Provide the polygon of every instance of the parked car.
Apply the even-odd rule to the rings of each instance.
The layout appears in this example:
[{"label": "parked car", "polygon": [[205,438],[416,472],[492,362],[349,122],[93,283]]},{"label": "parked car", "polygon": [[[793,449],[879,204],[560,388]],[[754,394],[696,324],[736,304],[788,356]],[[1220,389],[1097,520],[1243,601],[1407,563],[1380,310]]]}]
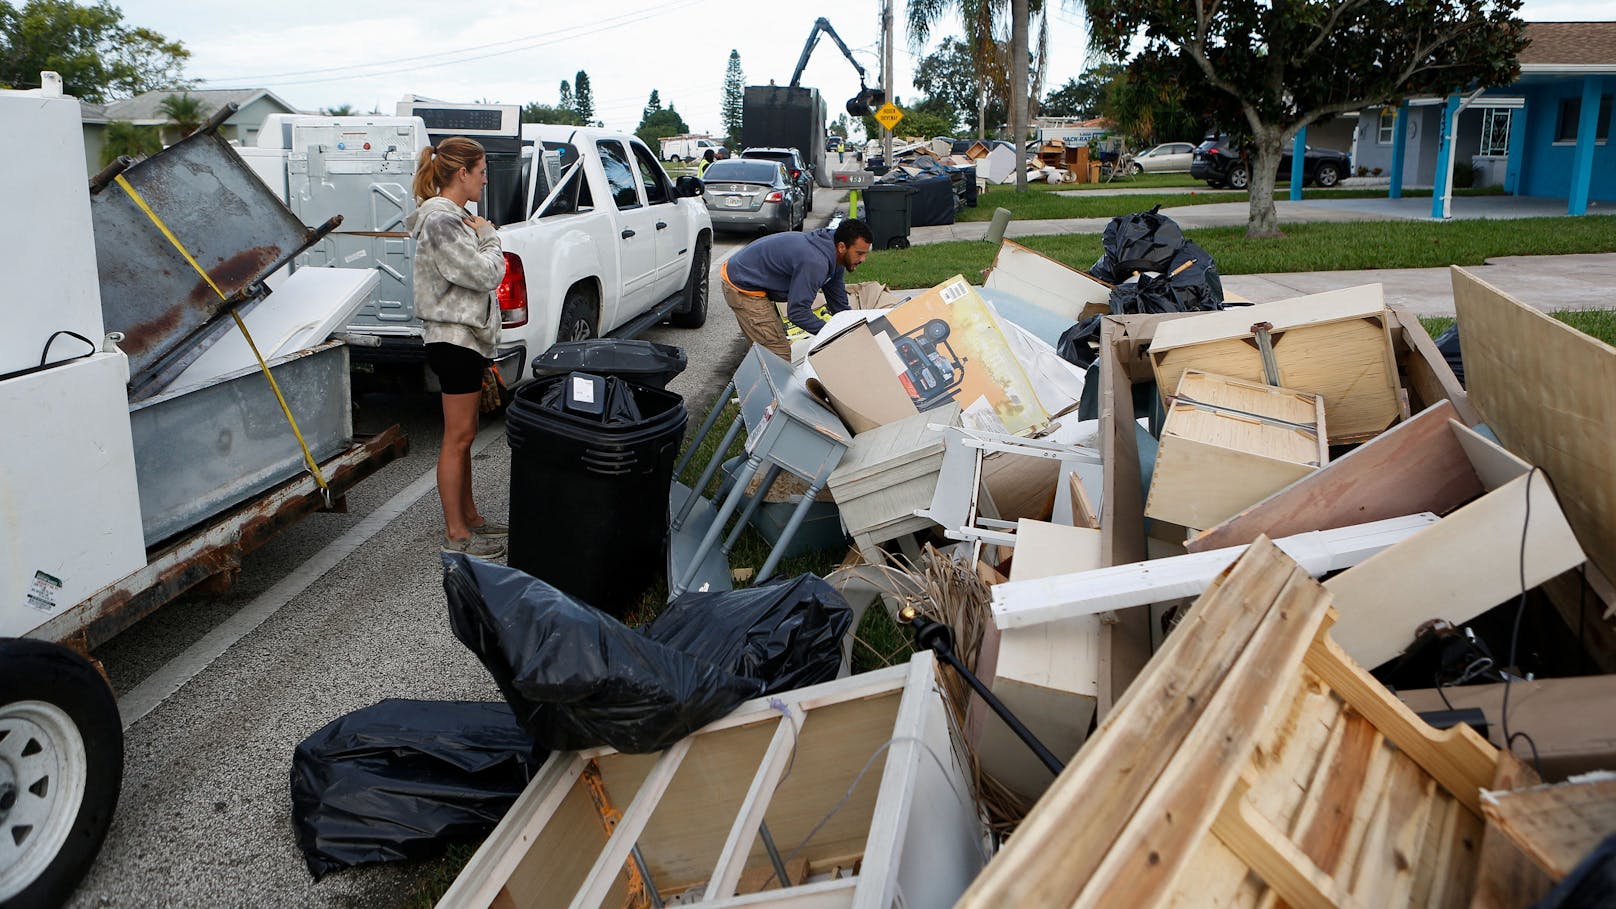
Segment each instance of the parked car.
[{"label": "parked car", "polygon": [[674,136],[661,139],[661,159],[667,162],[693,162],[703,157],[705,152],[709,150],[716,152],[723,147],[722,143],[710,137],[702,136]]},{"label": "parked car", "polygon": [[709,166],[704,176],[706,206],[714,229],[741,230],[760,230],[764,233],[802,229],[806,216],[806,204],[801,186],[791,178],[783,165],[776,161],[743,158],[715,162]]},{"label": "parked car", "polygon": [[1181,173],[1190,171],[1194,152],[1196,147],[1194,143],[1184,142],[1160,144],[1135,156],[1130,169],[1133,174],[1152,173]]},{"label": "parked car", "polygon": [[[1214,188],[1246,189],[1249,184],[1249,173],[1247,161],[1251,156],[1248,149],[1245,160],[1241,156],[1241,150],[1231,145],[1227,135],[1208,136],[1195,150],[1190,169],[1191,176],[1205,181]],[[1306,146],[1304,158],[1304,185],[1313,184],[1323,187],[1333,187],[1350,173],[1350,155],[1336,150]],[[1282,154],[1278,170],[1278,178],[1289,179],[1293,158],[1289,145]]]},{"label": "parked car", "polygon": [[744,150],[739,157],[773,160],[785,166],[791,179],[801,187],[805,198],[806,211],[813,212],[815,176],[802,153],[797,148],[767,147],[752,147]]}]

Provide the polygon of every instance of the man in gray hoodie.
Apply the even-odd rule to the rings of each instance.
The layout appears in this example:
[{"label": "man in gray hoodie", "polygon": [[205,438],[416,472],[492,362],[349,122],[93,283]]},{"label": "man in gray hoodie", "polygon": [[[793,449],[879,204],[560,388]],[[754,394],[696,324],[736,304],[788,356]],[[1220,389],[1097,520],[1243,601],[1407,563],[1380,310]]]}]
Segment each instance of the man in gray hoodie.
[{"label": "man in gray hoodie", "polygon": [[756,240],[729,258],[720,268],[724,299],[733,311],[745,337],[790,361],[790,345],[775,304],[785,301],[787,319],[808,333],[817,334],[825,324],[812,310],[816,295],[822,291],[831,314],[849,309],[843,276],[863,263],[871,249],[874,235],[863,221],[846,219],[835,230],[821,229],[804,233],[779,233]]}]

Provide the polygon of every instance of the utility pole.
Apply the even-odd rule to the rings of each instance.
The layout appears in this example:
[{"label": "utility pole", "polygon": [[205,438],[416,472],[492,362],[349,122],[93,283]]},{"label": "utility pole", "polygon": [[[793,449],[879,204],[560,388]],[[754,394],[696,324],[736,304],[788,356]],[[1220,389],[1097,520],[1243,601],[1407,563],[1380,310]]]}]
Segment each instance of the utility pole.
[{"label": "utility pole", "polygon": [[[895,103],[894,84],[894,29],[893,0],[883,0],[882,9],[882,67],[881,86],[888,102]],[[893,134],[891,129],[882,127],[883,164],[889,168],[893,166]]]},{"label": "utility pole", "polygon": [[1011,50],[1012,54],[1010,112],[1012,138],[1018,159],[1016,175],[1016,192],[1027,191],[1025,142],[1028,124],[1029,50],[1029,0],[1011,0]]}]

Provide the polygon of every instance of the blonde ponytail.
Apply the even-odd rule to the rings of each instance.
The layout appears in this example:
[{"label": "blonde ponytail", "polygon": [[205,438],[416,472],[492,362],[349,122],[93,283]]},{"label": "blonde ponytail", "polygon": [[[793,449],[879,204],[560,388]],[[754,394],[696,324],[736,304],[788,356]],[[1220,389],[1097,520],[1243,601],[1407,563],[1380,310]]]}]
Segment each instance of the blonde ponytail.
[{"label": "blonde ponytail", "polygon": [[417,159],[417,169],[411,188],[419,203],[437,195],[446,187],[461,168],[472,170],[484,157],[484,148],[476,141],[462,137],[450,137],[440,141],[437,146],[429,146],[423,149]]}]

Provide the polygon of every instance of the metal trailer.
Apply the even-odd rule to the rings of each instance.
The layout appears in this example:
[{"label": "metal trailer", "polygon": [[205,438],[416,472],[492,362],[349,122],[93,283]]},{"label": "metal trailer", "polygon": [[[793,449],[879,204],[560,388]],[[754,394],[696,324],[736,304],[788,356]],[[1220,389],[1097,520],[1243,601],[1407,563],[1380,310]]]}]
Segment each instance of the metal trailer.
[{"label": "metal trailer", "polygon": [[[266,302],[265,277],[316,242],[341,219],[311,231],[299,223],[215,133],[231,104],[200,131],[146,161],[119,160],[84,188],[79,103],[62,95],[60,79],[48,72],[39,91],[0,92],[0,131],[30,136],[37,154],[28,170],[0,174],[0,188],[34,219],[3,235],[0,251],[8,286],[7,330],[0,339],[0,420],[9,428],[0,451],[0,714],[0,905],[63,904],[100,850],[121,785],[123,739],[116,699],[86,654],[125,628],[191,589],[220,589],[234,580],[246,555],[314,510],[343,510],[347,490],[407,450],[397,425],[371,438],[352,437],[346,346],[334,340],[275,356],[269,367],[295,411],[303,414],[327,483],[323,491],[304,469],[280,408],[259,369],[230,368],[227,355],[220,375],[186,373],[211,346]],[[141,512],[153,502],[154,522]]]}]

